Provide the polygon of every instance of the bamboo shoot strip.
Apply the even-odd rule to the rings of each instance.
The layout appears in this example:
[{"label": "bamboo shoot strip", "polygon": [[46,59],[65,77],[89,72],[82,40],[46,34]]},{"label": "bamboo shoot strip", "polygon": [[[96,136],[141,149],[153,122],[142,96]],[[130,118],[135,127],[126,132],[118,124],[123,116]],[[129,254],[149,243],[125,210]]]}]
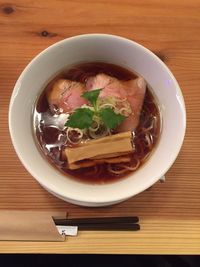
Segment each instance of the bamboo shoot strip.
[{"label": "bamboo shoot strip", "polygon": [[69,164],[82,160],[87,159],[91,159],[97,156],[100,158],[100,156],[105,157],[105,155],[110,155],[110,157],[113,157],[113,154],[126,152],[127,154],[134,151],[134,147],[132,144],[132,134],[129,130],[128,132],[125,132],[105,137],[94,140],[90,140],[85,143],[73,148],[67,148],[65,149],[65,153],[67,157],[68,163]]},{"label": "bamboo shoot strip", "polygon": [[99,164],[108,163],[112,164],[121,163],[127,163],[131,161],[131,157],[129,155],[125,155],[123,156],[116,157],[110,158],[96,159],[91,159],[80,161],[74,163],[68,164],[68,168],[72,170],[78,169],[81,168],[91,167]]}]

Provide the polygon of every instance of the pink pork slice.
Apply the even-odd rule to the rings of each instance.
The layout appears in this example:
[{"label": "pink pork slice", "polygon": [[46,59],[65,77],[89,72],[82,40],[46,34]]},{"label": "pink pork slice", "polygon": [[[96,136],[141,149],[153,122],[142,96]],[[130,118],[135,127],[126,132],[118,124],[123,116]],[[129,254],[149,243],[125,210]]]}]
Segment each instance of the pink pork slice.
[{"label": "pink pork slice", "polygon": [[109,76],[105,74],[99,74],[89,78],[86,84],[86,89],[89,90],[99,89],[102,88],[100,95],[100,97],[105,97],[112,96],[121,99],[126,99],[130,104],[133,113],[128,116],[117,129],[118,132],[130,131],[135,130],[138,124],[141,110],[143,103],[146,90],[146,84],[145,80],[141,77],[127,81],[121,81],[113,77]]},{"label": "pink pork slice", "polygon": [[73,112],[73,110],[87,103],[86,99],[80,96],[86,91],[85,85],[81,83],[64,79],[60,79],[56,81],[52,87],[52,89],[48,92],[47,97],[48,101],[50,105],[55,105],[59,108],[63,108],[63,112]]}]

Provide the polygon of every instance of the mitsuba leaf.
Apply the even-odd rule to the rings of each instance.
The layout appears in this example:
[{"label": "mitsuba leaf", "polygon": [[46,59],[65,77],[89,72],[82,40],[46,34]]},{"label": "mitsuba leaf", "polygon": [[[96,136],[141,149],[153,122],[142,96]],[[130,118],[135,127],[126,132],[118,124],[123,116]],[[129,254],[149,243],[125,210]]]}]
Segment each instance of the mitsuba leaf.
[{"label": "mitsuba leaf", "polygon": [[93,106],[94,107],[96,107],[96,103],[99,96],[100,92],[102,89],[96,89],[94,90],[93,90],[86,92],[82,94],[82,97],[88,100]]},{"label": "mitsuba leaf", "polygon": [[71,114],[68,120],[65,125],[65,126],[75,128],[83,129],[88,128],[92,125],[94,112],[88,108],[78,108]]},{"label": "mitsuba leaf", "polygon": [[121,123],[125,118],[126,117],[120,114],[115,113],[111,108],[104,108],[99,111],[99,114],[103,122],[107,128],[112,129],[116,128],[117,126],[121,124]]}]

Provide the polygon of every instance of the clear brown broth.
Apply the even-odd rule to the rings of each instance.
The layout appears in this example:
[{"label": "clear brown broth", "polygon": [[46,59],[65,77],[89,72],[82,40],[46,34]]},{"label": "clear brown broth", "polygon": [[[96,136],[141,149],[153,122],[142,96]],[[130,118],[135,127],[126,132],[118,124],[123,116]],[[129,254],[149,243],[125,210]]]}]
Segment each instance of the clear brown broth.
[{"label": "clear brown broth", "polygon": [[[47,101],[46,94],[50,89],[55,81],[61,78],[82,82],[86,81],[88,77],[93,76],[99,73],[103,73],[115,77],[120,80],[127,80],[134,79],[138,76],[136,74],[122,67],[106,63],[94,62],[92,63],[83,63],[67,69],[58,74],[54,79],[52,79],[43,91],[36,104],[34,114],[34,127],[38,143],[42,151],[46,156],[50,163],[62,172],[67,174],[71,177],[79,180],[83,182],[96,183],[112,182],[125,177],[130,174],[130,171],[124,174],[115,175],[110,173],[107,169],[107,164],[101,164],[94,172],[94,167],[84,168],[76,170],[71,170],[67,169],[67,162],[62,159],[62,150],[70,145],[67,144],[62,145],[65,141],[65,131],[59,129],[52,124],[45,126],[46,122],[44,120],[40,121],[40,116],[46,113],[51,114],[51,112]],[[141,167],[152,152],[158,140],[160,134],[161,122],[159,108],[154,96],[149,88],[147,88],[145,97],[141,113],[139,125],[135,131],[135,136],[134,141],[136,149],[131,155],[131,159],[132,163],[139,159],[140,163],[139,169]],[[149,127],[150,120],[150,116],[153,116],[157,118],[156,127],[152,128],[153,144],[151,149],[148,148],[144,140],[144,135],[142,129]]]}]

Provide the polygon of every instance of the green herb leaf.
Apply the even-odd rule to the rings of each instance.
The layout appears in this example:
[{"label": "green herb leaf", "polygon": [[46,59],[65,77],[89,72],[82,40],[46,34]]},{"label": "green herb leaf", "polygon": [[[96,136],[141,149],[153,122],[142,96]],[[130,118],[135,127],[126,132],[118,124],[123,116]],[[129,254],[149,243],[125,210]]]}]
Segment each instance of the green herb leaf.
[{"label": "green herb leaf", "polygon": [[111,108],[104,108],[99,111],[99,114],[103,122],[107,128],[112,129],[116,128],[117,126],[121,124],[121,123],[125,118],[126,117],[120,114],[115,113]]},{"label": "green herb leaf", "polygon": [[65,125],[65,126],[75,128],[83,129],[88,128],[92,125],[94,112],[88,108],[78,108],[71,114],[68,120]]},{"label": "green herb leaf", "polygon": [[101,90],[103,89],[96,89],[88,92],[83,93],[82,96],[82,97],[86,99],[92,104],[95,109],[96,107],[97,100]]}]

